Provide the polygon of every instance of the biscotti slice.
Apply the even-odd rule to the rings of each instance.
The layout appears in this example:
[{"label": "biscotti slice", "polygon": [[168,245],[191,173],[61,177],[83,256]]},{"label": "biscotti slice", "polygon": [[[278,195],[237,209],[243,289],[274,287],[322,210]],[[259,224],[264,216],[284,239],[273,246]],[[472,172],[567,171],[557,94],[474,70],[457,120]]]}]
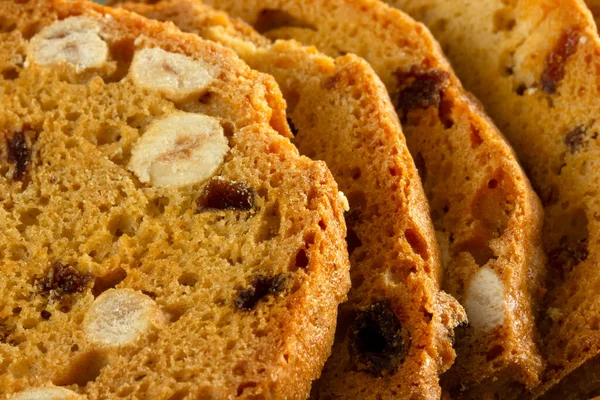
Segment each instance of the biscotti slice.
[{"label": "biscotti slice", "polygon": [[347,55],[334,60],[293,41],[279,41],[271,45],[242,23],[194,0],[174,0],[150,5],[126,3],[122,6],[152,18],[172,21],[182,29],[229,45],[254,68],[272,74],[279,84],[288,103],[289,117],[296,133],[294,141],[302,153],[326,161],[341,188],[349,197],[350,209],[347,218],[349,228],[347,238],[351,259],[351,273],[353,284],[348,301],[341,306],[336,342],[320,380],[314,384],[313,397],[344,396],[348,398],[440,398],[438,377],[453,361],[452,328],[464,320],[464,312],[455,300],[439,290],[438,277],[441,265],[434,233],[418,174],[406,146],[397,117],[384,86],[367,63],[354,55]]},{"label": "biscotti slice", "polygon": [[508,387],[531,388],[537,384],[542,363],[535,346],[535,316],[541,293],[544,265],[540,236],[542,216],[540,204],[512,150],[472,97],[465,92],[433,38],[425,28],[404,14],[377,1],[363,0],[309,0],[305,1],[255,0],[241,2],[232,0],[207,0],[208,4],[216,6],[244,19],[270,38],[292,38],[317,47],[331,56],[354,52],[369,61],[387,87],[402,121],[409,148],[420,171],[431,206],[433,219],[445,256],[445,288],[465,306],[470,322],[457,339],[458,359],[447,375],[448,386],[454,392],[467,387],[474,396],[492,395]]},{"label": "biscotti slice", "polygon": [[252,70],[230,50],[164,24],[129,13],[82,2],[30,0],[29,2],[0,2],[0,231],[0,398],[107,399],[306,398],[313,379],[318,377],[333,343],[338,304],[345,299],[350,284],[348,255],[345,241],[344,200],[324,162],[315,162],[301,155],[289,140],[283,100],[273,78]]},{"label": "biscotti slice", "polygon": [[548,297],[542,333],[548,366],[540,393],[557,384],[547,397],[582,399],[600,389],[600,378],[590,379],[589,371],[594,371],[600,355],[600,298],[597,287],[600,277],[600,247],[599,195],[598,191],[600,148],[596,139],[600,130],[600,58],[600,41],[592,18],[582,1],[567,0],[551,1],[503,1],[398,0],[392,2],[426,23],[438,37],[466,86],[482,99],[486,108],[514,146],[545,206],[544,246],[548,257]]}]

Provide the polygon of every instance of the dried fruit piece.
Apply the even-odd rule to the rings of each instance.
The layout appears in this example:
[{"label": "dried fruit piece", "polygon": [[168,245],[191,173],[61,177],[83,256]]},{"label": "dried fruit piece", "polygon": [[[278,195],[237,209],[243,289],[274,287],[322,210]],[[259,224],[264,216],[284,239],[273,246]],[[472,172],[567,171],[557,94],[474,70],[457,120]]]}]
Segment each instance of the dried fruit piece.
[{"label": "dried fruit piece", "polygon": [[575,53],[577,45],[579,41],[580,34],[578,29],[570,28],[564,31],[559,40],[556,46],[546,57],[546,66],[540,77],[540,82],[541,86],[548,94],[552,94],[556,92],[559,83],[563,78],[565,74],[565,65],[568,57]]},{"label": "dried fruit piece", "polygon": [[396,108],[405,112],[411,109],[418,108],[427,108],[431,106],[439,107],[443,92],[449,86],[449,73],[441,70],[421,71],[420,68],[414,66],[407,72],[398,70],[394,73],[398,81],[398,88],[395,95],[395,100]]},{"label": "dried fruit piece", "polygon": [[587,241],[578,241],[576,242],[570,242],[549,252],[548,255],[548,267],[549,271],[552,275],[559,276],[562,281],[571,270],[578,264],[586,260],[589,254],[587,243]]},{"label": "dried fruit piece", "polygon": [[14,180],[22,180],[30,162],[31,150],[28,145],[26,138],[23,132],[16,132],[8,142],[8,158],[14,165],[14,170],[12,178]]},{"label": "dried fruit piece", "polygon": [[134,343],[142,336],[148,333],[152,327],[162,324],[164,317],[153,300],[140,292],[130,289],[110,289],[98,296],[86,314],[84,321],[84,326],[87,337],[94,344],[112,347],[116,347]]},{"label": "dried fruit piece", "polygon": [[273,276],[266,276],[260,275],[254,278],[250,285],[245,289],[239,291],[234,303],[237,308],[244,311],[252,311],[258,304],[262,300],[267,296],[276,294],[283,290],[285,285],[286,279],[285,275],[281,274],[278,274]]},{"label": "dried fruit piece", "polygon": [[202,194],[197,201],[198,211],[209,210],[253,210],[255,202],[255,194],[253,190],[242,183],[228,180],[221,177],[216,177],[211,180],[205,188]]},{"label": "dried fruit piece", "polygon": [[176,101],[183,100],[193,95],[200,95],[204,93],[216,75],[215,67],[208,64],[201,60],[197,60],[182,54],[168,52],[160,48],[144,48],[135,53],[130,69],[131,76],[135,84],[141,87],[159,92],[171,100]]},{"label": "dried fruit piece", "polygon": [[466,292],[464,307],[467,313],[469,324],[475,329],[486,331],[496,328],[504,323],[506,302],[504,298],[505,292],[503,283],[495,272],[491,269],[487,267],[482,267],[473,277]]},{"label": "dried fruit piece", "polygon": [[384,301],[380,301],[371,305],[365,310],[358,313],[350,333],[351,354],[355,357],[355,362],[359,371],[364,371],[376,376],[391,375],[397,371],[398,367],[404,360],[409,346],[402,331],[402,325],[388,303]]},{"label": "dried fruit piece", "polygon": [[216,172],[223,161],[226,153],[229,149],[228,141],[218,120],[212,117],[204,115],[180,112],[170,115],[163,119],[152,122],[144,134],[134,146],[128,168],[137,175],[141,182],[159,186],[180,186],[203,182]]},{"label": "dried fruit piece", "polygon": [[56,261],[48,271],[45,277],[38,278],[37,283],[40,291],[45,294],[50,294],[52,297],[59,298],[66,294],[71,294],[79,292],[83,292],[87,284],[92,278],[89,274],[82,273],[68,264],[63,264],[59,261]]},{"label": "dried fruit piece", "polygon": [[565,136],[565,144],[571,154],[578,152],[583,149],[587,142],[587,128],[582,125],[579,125],[573,129],[568,132]]},{"label": "dried fruit piece", "polygon": [[83,397],[72,391],[63,388],[57,387],[40,387],[36,388],[29,389],[25,391],[17,393],[10,397],[10,400],[69,400],[82,399]]},{"label": "dried fruit piece", "polygon": [[33,62],[43,66],[66,62],[75,66],[78,73],[92,68],[100,68],[105,64],[108,58],[108,47],[105,41],[100,37],[101,23],[96,19],[84,16],[66,18],[47,27],[31,39],[28,58]]}]

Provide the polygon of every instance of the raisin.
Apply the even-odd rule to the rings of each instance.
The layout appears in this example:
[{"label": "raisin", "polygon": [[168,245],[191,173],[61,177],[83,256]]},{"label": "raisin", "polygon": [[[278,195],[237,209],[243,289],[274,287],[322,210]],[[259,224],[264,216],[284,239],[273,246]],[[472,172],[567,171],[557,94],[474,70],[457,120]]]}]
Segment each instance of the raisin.
[{"label": "raisin", "polygon": [[358,236],[355,230],[356,225],[360,217],[360,213],[357,209],[352,209],[352,210],[344,214],[347,228],[347,234],[346,236],[347,246],[349,254],[352,254],[355,249],[362,246],[362,242]]},{"label": "raisin", "polygon": [[49,320],[52,315],[51,313],[46,310],[42,310],[40,314],[42,319],[47,320]]},{"label": "raisin", "polygon": [[566,135],[564,141],[571,154],[578,152],[583,149],[587,142],[587,129],[582,125],[580,125],[575,128],[569,131]]},{"label": "raisin", "polygon": [[[439,107],[444,90],[448,87],[450,74],[448,72],[436,69],[429,71],[423,71],[419,68],[414,66],[407,72],[398,70],[394,73],[398,82],[398,89],[395,96],[396,108],[405,112],[411,109],[418,108],[426,109],[431,106]],[[449,124],[448,120],[445,124]]]},{"label": "raisin", "polygon": [[254,278],[249,286],[245,289],[239,291],[234,303],[237,308],[244,311],[250,311],[254,309],[261,300],[270,295],[276,294],[284,289],[286,278],[283,274],[279,274],[272,276],[268,276],[260,275]]},{"label": "raisin", "polygon": [[8,156],[10,161],[14,163],[15,169],[12,178],[14,180],[22,180],[26,171],[30,161],[31,151],[27,143],[26,138],[23,132],[16,132],[8,142]]},{"label": "raisin", "polygon": [[91,275],[82,273],[76,269],[69,265],[56,261],[49,270],[45,277],[39,278],[37,283],[41,292],[45,294],[50,294],[54,297],[58,297],[59,298],[67,294],[71,294],[79,292],[83,292],[87,284],[92,279]]},{"label": "raisin", "polygon": [[549,272],[553,277],[557,277],[564,281],[565,276],[578,264],[587,259],[589,253],[586,241],[578,241],[576,242],[570,242],[549,252],[548,255],[548,266]]},{"label": "raisin", "polygon": [[403,362],[407,352],[407,348],[402,331],[402,325],[386,301],[380,301],[371,305],[365,310],[358,313],[350,333],[351,349],[359,370],[367,372],[375,376],[382,376],[386,374],[394,374],[397,370],[399,365]]},{"label": "raisin", "polygon": [[252,210],[254,207],[254,201],[255,195],[253,190],[238,182],[229,181],[221,178],[216,178],[211,180],[204,190],[203,194],[197,200],[198,211],[209,210]]},{"label": "raisin", "polygon": [[540,77],[540,82],[541,86],[548,94],[552,94],[556,92],[559,82],[564,78],[566,61],[575,51],[580,37],[579,30],[574,28],[569,28],[564,31],[556,46],[546,57],[546,66]]},{"label": "raisin", "polygon": [[288,117],[287,120],[289,126],[292,133],[294,137],[296,137],[298,133],[298,130],[292,120],[292,119]]}]

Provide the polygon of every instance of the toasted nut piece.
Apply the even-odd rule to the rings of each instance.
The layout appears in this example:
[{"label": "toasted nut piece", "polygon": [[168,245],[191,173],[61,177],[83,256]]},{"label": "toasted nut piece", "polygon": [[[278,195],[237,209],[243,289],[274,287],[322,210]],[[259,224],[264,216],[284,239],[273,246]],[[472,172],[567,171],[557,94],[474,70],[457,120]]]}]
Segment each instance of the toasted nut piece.
[{"label": "toasted nut piece", "polygon": [[29,389],[25,391],[17,393],[10,397],[10,400],[70,400],[81,399],[84,397],[72,391],[63,388],[57,387],[40,387],[36,388]]},{"label": "toasted nut piece", "polygon": [[130,289],[111,289],[98,296],[86,314],[84,321],[84,327],[87,337],[92,343],[103,346],[116,347],[134,343],[141,337],[149,332],[153,326],[158,325],[162,322],[162,315],[155,302],[149,297],[137,291]]},{"label": "toasted nut piece", "polygon": [[91,17],[80,16],[78,17],[71,17],[53,24],[43,29],[30,40],[28,60],[43,66],[65,62],[75,65],[77,73],[92,68],[100,68],[105,64],[108,58],[108,44],[100,37],[101,23]]},{"label": "toasted nut piece", "polygon": [[344,211],[348,212],[350,209],[349,202],[347,198],[343,192],[342,191],[338,191],[338,197],[340,200],[342,204]]},{"label": "toasted nut piece", "polygon": [[141,182],[159,186],[181,186],[201,182],[211,177],[219,167],[229,149],[228,141],[218,120],[209,116],[182,112],[170,115],[164,119],[152,122],[145,133],[134,146],[128,168],[137,175]]},{"label": "toasted nut piece", "polygon": [[204,92],[213,80],[215,75],[215,68],[200,60],[195,60],[185,55],[168,52],[160,48],[144,48],[135,53],[130,70],[133,81],[137,85],[144,88],[158,91],[169,99],[175,101],[182,100],[192,95],[198,95]]},{"label": "toasted nut piece", "polygon": [[466,293],[466,298],[464,305],[469,321],[470,325],[477,329],[488,331],[497,327],[504,323],[505,313],[504,287],[502,282],[494,271],[487,267],[482,267],[476,274],[471,281]]}]

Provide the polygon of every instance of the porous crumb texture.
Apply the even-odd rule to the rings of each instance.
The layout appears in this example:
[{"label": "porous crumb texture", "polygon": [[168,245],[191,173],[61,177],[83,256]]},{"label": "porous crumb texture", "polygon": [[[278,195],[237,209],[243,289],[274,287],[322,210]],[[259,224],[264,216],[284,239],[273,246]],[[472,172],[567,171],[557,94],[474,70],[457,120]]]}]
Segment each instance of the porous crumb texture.
[{"label": "porous crumb texture", "polygon": [[397,0],[392,2],[424,22],[438,38],[466,86],[483,101],[487,110],[515,148],[545,207],[544,247],[548,256],[548,293],[540,333],[548,366],[539,394],[570,374],[575,377],[565,380],[548,394],[549,398],[582,398],[600,388],[600,379],[586,376],[586,363],[596,358],[600,352],[600,299],[597,294],[600,280],[598,243],[600,236],[598,183],[599,176],[600,150],[597,140],[599,128],[600,88],[600,41],[591,15],[582,1],[567,0],[551,1],[444,1],[434,0],[404,1]]},{"label": "porous crumb texture", "polygon": [[430,203],[433,222],[445,257],[445,288],[465,306],[470,322],[457,337],[456,347],[458,355],[455,366],[445,375],[447,388],[457,395],[467,389],[476,396],[485,395],[492,396],[507,387],[516,387],[517,391],[537,385],[542,362],[535,345],[535,316],[540,299],[544,262],[541,246],[541,206],[512,150],[472,96],[465,92],[432,36],[425,27],[404,14],[375,0],[312,0],[299,2],[278,0],[228,1],[207,0],[207,4],[213,5],[245,20],[270,39],[295,39],[335,57],[348,53],[354,53],[368,60],[386,86],[402,123],[409,147],[421,176]]},{"label": "porous crumb texture", "polygon": [[287,100],[290,124],[295,135],[294,141],[301,153],[326,162],[349,201],[350,209],[346,214],[348,249],[350,253],[352,286],[348,301],[341,306],[336,341],[322,375],[313,387],[312,398],[393,398],[397,399],[438,398],[441,394],[437,376],[452,364],[455,354],[452,348],[453,328],[465,320],[462,308],[452,297],[439,290],[440,256],[419,176],[407,148],[395,111],[384,86],[370,66],[356,55],[347,55],[334,60],[294,41],[278,41],[271,45],[242,29],[231,31],[231,27],[242,22],[233,19],[230,26],[223,26],[227,18],[224,13],[192,0],[174,0],[151,5],[128,3],[120,5],[148,17],[171,21],[183,29],[229,45],[252,67],[274,76]]},{"label": "porous crumb texture", "polygon": [[[345,299],[350,282],[342,199],[326,165],[301,156],[286,136],[291,136],[283,111],[285,103],[273,78],[252,70],[231,51],[165,24],[87,2],[33,1],[0,2],[0,264],[0,398],[32,399],[37,398],[135,398],[158,399],[208,398],[297,399],[308,397],[311,380],[318,377],[333,343],[338,304]],[[176,180],[199,165],[183,165],[197,154],[197,148],[209,153],[201,161],[216,169],[212,176],[186,185]],[[60,60],[49,58],[44,47],[58,45]],[[170,152],[155,154],[157,146],[172,146]],[[107,50],[89,55],[88,45]]]}]

